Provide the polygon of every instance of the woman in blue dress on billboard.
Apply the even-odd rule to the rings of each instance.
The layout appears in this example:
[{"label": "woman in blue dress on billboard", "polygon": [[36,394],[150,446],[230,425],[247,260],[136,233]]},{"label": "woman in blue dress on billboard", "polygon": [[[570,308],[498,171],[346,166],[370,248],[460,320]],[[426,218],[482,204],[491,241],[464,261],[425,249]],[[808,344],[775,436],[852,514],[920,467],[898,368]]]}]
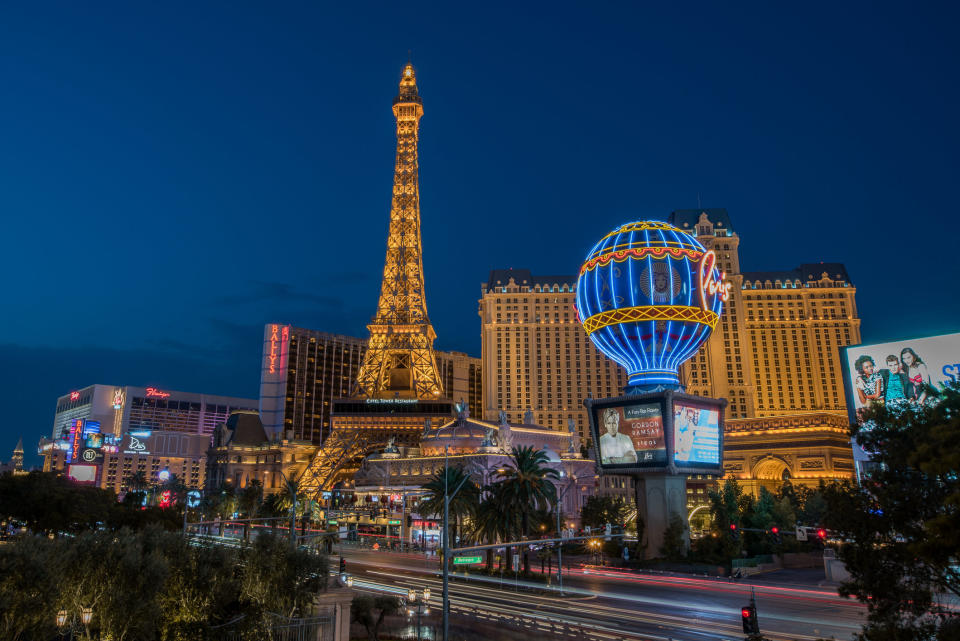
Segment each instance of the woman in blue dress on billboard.
[{"label": "woman in blue dress on billboard", "polygon": [[928,396],[928,391],[932,386],[930,377],[927,366],[912,348],[906,347],[901,352],[900,359],[902,363],[904,372],[908,379],[908,384],[907,397],[922,405],[926,400]]}]

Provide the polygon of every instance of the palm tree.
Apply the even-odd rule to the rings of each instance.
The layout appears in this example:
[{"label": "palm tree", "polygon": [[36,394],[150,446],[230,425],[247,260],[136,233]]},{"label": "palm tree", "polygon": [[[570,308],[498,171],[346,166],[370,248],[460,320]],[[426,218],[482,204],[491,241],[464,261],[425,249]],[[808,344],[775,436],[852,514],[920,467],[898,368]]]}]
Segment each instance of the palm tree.
[{"label": "palm tree", "polygon": [[[515,518],[516,513],[506,508],[501,484],[498,483],[484,487],[486,498],[478,507],[474,521],[474,535],[490,544],[500,541],[508,541],[518,537],[520,529],[520,522]],[[488,572],[492,572],[494,550],[490,547],[486,552],[486,567]],[[513,552],[508,548],[507,552],[510,556]]]},{"label": "palm tree", "polygon": [[[521,534],[524,538],[529,537],[533,513],[539,509],[549,510],[556,500],[557,492],[554,482],[560,479],[557,471],[546,466],[549,460],[545,450],[537,450],[532,447],[523,446],[512,449],[512,459],[502,472],[498,471],[499,481],[503,493],[504,507],[519,517]],[[529,560],[525,549],[523,553],[524,572],[529,574]]]},{"label": "palm tree", "polygon": [[[141,470],[130,474],[125,478],[125,482],[128,492],[132,492],[137,498],[136,502],[137,506],[142,505],[145,494],[145,491],[150,485],[145,472]],[[127,500],[125,496],[124,502],[127,504]]]},{"label": "palm tree", "polygon": [[255,517],[263,500],[263,489],[261,481],[257,479],[251,479],[248,483],[239,493],[238,500],[238,508],[241,513],[248,518]]},{"label": "palm tree", "polygon": [[420,514],[443,515],[445,491],[452,493],[460,486],[459,492],[451,498],[449,508],[451,531],[450,544],[456,546],[457,538],[463,524],[476,513],[479,500],[479,489],[462,467],[446,468],[435,474],[422,488],[429,492],[419,503]]}]

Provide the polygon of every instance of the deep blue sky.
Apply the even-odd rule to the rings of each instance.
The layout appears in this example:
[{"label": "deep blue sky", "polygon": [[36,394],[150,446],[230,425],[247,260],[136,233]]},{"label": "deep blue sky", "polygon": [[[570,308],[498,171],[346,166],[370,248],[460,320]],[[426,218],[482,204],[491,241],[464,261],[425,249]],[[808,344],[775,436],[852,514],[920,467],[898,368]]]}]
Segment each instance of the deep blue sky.
[{"label": "deep blue sky", "polygon": [[528,267],[536,273],[573,273],[594,240],[618,223],[698,206],[727,208],[741,237],[744,270],[786,269],[817,260],[845,262],[855,284],[865,341],[957,330],[960,311],[952,218],[957,199],[960,139],[955,4],[754,3],[587,3],[524,9],[526,3],[430,5],[322,3],[7,3],[0,11],[0,263],[6,302],[0,315],[0,380],[8,398],[0,432],[0,460],[22,434],[29,453],[50,429],[56,396],[88,383],[133,384],[256,397],[262,324],[271,320],[361,336],[375,307],[385,247],[395,142],[390,104],[410,49],[426,107],[421,129],[421,202],[428,306],[442,348],[479,354],[478,293],[491,268]]}]

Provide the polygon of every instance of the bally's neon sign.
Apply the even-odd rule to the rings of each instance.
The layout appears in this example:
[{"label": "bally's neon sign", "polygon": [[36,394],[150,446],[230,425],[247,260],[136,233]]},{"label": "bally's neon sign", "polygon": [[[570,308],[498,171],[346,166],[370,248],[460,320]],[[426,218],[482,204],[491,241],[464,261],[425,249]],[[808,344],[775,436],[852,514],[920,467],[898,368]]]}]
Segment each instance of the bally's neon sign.
[{"label": "bally's neon sign", "polygon": [[147,387],[146,390],[146,397],[167,398],[171,395],[169,392],[165,392],[153,387]]},{"label": "bally's neon sign", "polygon": [[289,327],[285,326],[281,330],[278,324],[272,324],[271,329],[269,361],[269,373],[274,374],[277,370],[277,361],[281,359],[281,368],[282,366],[282,351],[286,343],[289,336]]},{"label": "bally's neon sign", "polygon": [[710,250],[705,253],[700,261],[699,270],[699,286],[701,306],[706,311],[712,311],[708,300],[717,295],[725,302],[729,299],[730,283],[724,282],[725,272],[720,273],[719,280],[714,274],[716,262],[716,255],[714,251]]}]

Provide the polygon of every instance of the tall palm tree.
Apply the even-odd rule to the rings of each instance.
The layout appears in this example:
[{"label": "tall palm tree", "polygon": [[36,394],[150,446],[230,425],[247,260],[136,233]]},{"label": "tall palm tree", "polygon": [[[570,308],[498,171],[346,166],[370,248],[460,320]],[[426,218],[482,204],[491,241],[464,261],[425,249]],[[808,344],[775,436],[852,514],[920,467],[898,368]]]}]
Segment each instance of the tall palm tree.
[{"label": "tall palm tree", "polygon": [[134,472],[128,475],[125,480],[127,488],[137,493],[142,493],[148,488],[150,484],[145,472],[141,470],[140,471]]},{"label": "tall palm tree", "polygon": [[[498,483],[484,487],[486,498],[479,504],[474,521],[474,535],[490,545],[499,541],[508,541],[519,537],[520,524],[515,512],[508,509],[505,503],[501,484]],[[491,547],[486,550],[486,567],[488,572],[493,571],[493,561],[494,551]],[[510,556],[513,552],[508,548],[507,552]]]},{"label": "tall palm tree", "polygon": [[[499,481],[503,494],[504,506],[519,517],[521,534],[525,538],[530,535],[533,513],[540,509],[548,510],[556,502],[557,492],[555,482],[560,479],[557,471],[547,466],[549,459],[544,450],[537,450],[532,447],[523,446],[512,449],[512,459],[503,471],[498,471]],[[523,554],[524,572],[529,572],[529,561],[526,548]]]},{"label": "tall palm tree", "polygon": [[443,470],[439,470],[423,487],[428,493],[419,503],[420,514],[443,515],[445,492],[453,493],[460,486],[459,492],[451,498],[449,508],[451,540],[450,544],[456,546],[457,536],[462,530],[461,526],[475,514],[479,501],[479,489],[462,467],[448,467]]},{"label": "tall palm tree", "polygon": [[238,507],[240,512],[248,518],[252,518],[256,516],[261,504],[263,500],[263,489],[261,481],[257,479],[251,479],[246,486],[239,492],[238,499]]}]

